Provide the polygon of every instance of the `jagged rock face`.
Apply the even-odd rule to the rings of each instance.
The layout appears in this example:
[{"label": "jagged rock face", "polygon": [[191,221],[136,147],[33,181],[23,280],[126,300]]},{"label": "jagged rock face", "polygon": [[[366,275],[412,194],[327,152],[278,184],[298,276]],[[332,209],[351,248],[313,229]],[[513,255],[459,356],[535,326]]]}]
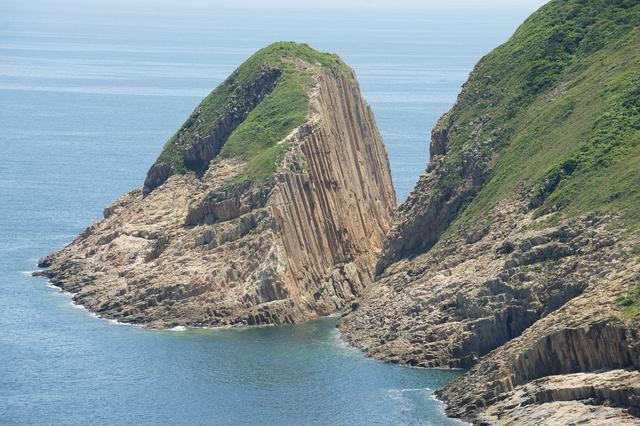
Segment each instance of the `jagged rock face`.
[{"label": "jagged rock face", "polygon": [[432,133],[430,163],[406,202],[399,209],[377,264],[377,278],[338,324],[345,340],[377,359],[421,367],[463,367],[471,370],[436,394],[447,404],[447,413],[480,424],[640,424],[640,334],[640,218],[637,214],[640,197],[640,152],[637,141],[640,116],[637,88],[640,67],[639,2],[561,1],[551,1],[522,25],[511,40],[482,59],[471,74],[455,106],[439,122]]},{"label": "jagged rock face", "polygon": [[[640,361],[639,322],[621,322],[622,309],[615,301],[633,290],[640,275],[640,265],[631,253],[636,243],[609,229],[613,218],[590,216],[568,221],[551,228],[536,228],[523,198],[520,204],[505,204],[496,208],[491,229],[452,238],[416,258],[393,263],[356,303],[355,308],[341,319],[340,328],[344,339],[376,359],[421,367],[474,368],[437,395],[448,403],[447,414],[483,423],[509,424],[517,419],[518,424],[534,424],[557,409],[565,413],[553,418],[564,424],[588,417],[589,410],[578,409],[583,403],[571,403],[552,392],[544,399],[519,394],[530,381],[551,376],[616,369],[638,370]],[[640,385],[625,377],[620,386],[625,398],[593,398],[590,403],[611,406],[606,419],[621,421],[639,413]],[[505,398],[514,398],[514,404],[501,403]],[[565,401],[560,406],[546,405],[553,401]],[[593,414],[594,425],[604,418]],[[605,386],[595,376],[595,386]],[[535,403],[538,408],[520,408]]]},{"label": "jagged rock face", "polygon": [[631,414],[621,413],[619,407],[632,407],[637,413],[640,390],[640,372],[624,370],[610,370],[601,372],[569,374],[545,377],[519,387],[507,398],[498,402],[487,410],[479,420],[485,423],[552,425],[567,424],[584,424],[605,425],[638,424],[639,420]]},{"label": "jagged rock face", "polygon": [[[640,367],[640,339],[637,321],[625,324],[607,317],[616,308],[610,305],[611,295],[620,295],[620,287],[625,288],[625,280],[629,278],[629,272],[637,275],[636,271],[614,272],[607,281],[586,290],[583,295],[576,297],[555,312],[535,323],[523,333],[483,359],[461,380],[444,389],[440,396],[449,402],[449,414],[500,423],[518,419],[519,424],[538,424],[542,413],[552,414],[557,408],[549,403],[565,401],[566,417],[562,423],[575,422],[588,411],[582,404],[616,407],[607,413],[607,417],[616,418],[623,424],[640,423],[638,419],[631,421],[628,416],[640,416],[640,384],[637,371]],[[589,420],[594,424],[600,424],[597,415]],[[530,404],[538,405],[537,409],[523,408]]]},{"label": "jagged rock face", "polygon": [[[44,273],[56,285],[75,294],[73,300],[104,317],[151,327],[248,325],[291,323],[333,313],[347,306],[372,282],[376,255],[389,228],[395,199],[386,153],[371,110],[362,98],[354,75],[341,70],[328,68],[317,74],[309,98],[310,110],[305,123],[295,129],[280,142],[285,147],[273,178],[261,180],[238,179],[246,170],[246,161],[240,158],[214,158],[204,173],[170,174],[162,184],[134,191],[122,197],[105,210],[104,219],[88,228],[68,247],[43,259]],[[187,148],[202,162],[218,148]],[[225,131],[216,133],[216,141],[223,141]]]},{"label": "jagged rock face", "polygon": [[[304,130],[303,142],[285,158],[285,164],[299,163],[299,159],[305,159],[308,173],[288,173],[280,176],[278,192],[274,196],[273,215],[276,228],[280,230],[280,242],[287,254],[286,259],[293,278],[301,277],[312,286],[314,298],[323,298],[328,287],[342,299],[359,294],[370,279],[370,266],[375,260],[375,250],[379,250],[390,223],[390,212],[394,205],[395,194],[389,176],[389,166],[380,135],[375,126],[371,109],[352,93],[354,86],[343,77],[323,75],[319,77],[318,114],[325,119],[313,130]],[[345,269],[327,278],[325,271],[335,265],[344,265],[356,260],[357,267]],[[324,313],[335,311],[340,306],[335,306]],[[335,141],[330,146],[327,140]]]},{"label": "jagged rock face", "polygon": [[[470,368],[481,357],[520,335],[537,321],[553,313],[574,298],[585,296],[592,286],[600,286],[623,267],[633,276],[634,264],[629,245],[606,228],[610,219],[588,216],[550,228],[535,229],[531,226],[536,222],[520,212],[523,204],[506,203],[496,208],[492,228],[478,235],[474,232],[451,239],[416,258],[394,263],[359,302],[359,307],[341,320],[345,338],[379,359],[424,367]],[[618,284],[614,295],[634,287],[633,279]],[[615,309],[612,295],[608,309]]]},{"label": "jagged rock face", "polygon": [[453,125],[450,116],[445,115],[438,123],[432,132],[430,151],[430,162],[425,174],[421,176],[408,198],[398,209],[392,228],[384,242],[384,246],[377,265],[377,274],[381,273],[393,262],[419,254],[432,247],[455,218],[466,200],[476,195],[489,176],[493,166],[491,159],[474,150],[464,151],[462,160],[457,171],[462,181],[456,187],[439,185],[452,171],[442,166],[449,146],[449,134]]}]

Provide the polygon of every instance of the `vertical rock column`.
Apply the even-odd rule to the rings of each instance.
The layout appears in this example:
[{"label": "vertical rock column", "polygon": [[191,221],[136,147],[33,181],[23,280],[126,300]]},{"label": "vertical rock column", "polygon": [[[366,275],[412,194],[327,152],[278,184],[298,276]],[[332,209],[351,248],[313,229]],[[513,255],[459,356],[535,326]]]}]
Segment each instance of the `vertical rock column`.
[{"label": "vertical rock column", "polygon": [[[285,251],[290,277],[289,286],[292,294],[303,292],[308,293],[309,287],[318,287],[315,293],[316,303],[327,304],[326,312],[335,310],[336,304],[324,299],[326,293],[334,293],[347,300],[357,296],[364,287],[372,281],[375,256],[381,248],[383,239],[390,226],[392,212],[396,203],[387,156],[371,110],[361,97],[355,78],[339,73],[325,73],[319,77],[316,105],[319,122],[308,135],[298,142],[306,164],[304,174],[286,173],[277,188],[273,210],[277,228]],[[326,282],[321,286],[327,279],[333,281],[333,291],[327,291]]]}]

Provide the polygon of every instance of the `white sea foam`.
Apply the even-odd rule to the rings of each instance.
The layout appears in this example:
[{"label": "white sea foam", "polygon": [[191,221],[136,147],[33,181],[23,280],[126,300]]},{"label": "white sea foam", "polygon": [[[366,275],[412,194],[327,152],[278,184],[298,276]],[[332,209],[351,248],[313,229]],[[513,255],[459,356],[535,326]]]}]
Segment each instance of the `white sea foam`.
[{"label": "white sea foam", "polygon": [[113,325],[134,327],[138,328],[142,328],[142,325],[138,324],[127,323],[121,322],[115,319],[109,318],[105,318],[96,313],[91,311],[82,305],[74,302],[75,301],[71,300],[71,304],[73,308],[79,309],[85,312],[90,316],[97,319],[108,322]]},{"label": "white sea foam", "polygon": [[[438,407],[438,411],[442,414],[443,417],[446,417],[446,413],[445,404],[440,400],[436,397],[435,393],[430,393],[429,398],[436,402],[436,406]],[[463,421],[463,420],[453,418],[449,418],[448,421],[451,423],[456,423],[460,425],[471,425],[471,423]]]},{"label": "white sea foam", "polygon": [[46,287],[56,290],[56,294],[63,296],[70,299],[70,304],[72,308],[84,311],[90,316],[100,320],[102,320],[114,325],[125,326],[129,326],[138,328],[142,328],[142,325],[129,323],[120,322],[115,319],[108,318],[104,318],[97,314],[91,311],[84,306],[80,304],[75,302],[73,299],[74,294],[52,284],[50,280],[46,280]]},{"label": "white sea foam", "polygon": [[23,270],[25,271],[20,271],[19,270],[20,274],[27,276],[32,276],[33,274],[34,273],[39,271],[37,270]]},{"label": "white sea foam", "polygon": [[71,299],[72,299],[73,295],[73,294],[59,287],[52,284],[50,280],[46,280],[46,287],[55,290],[55,294]]},{"label": "white sea foam", "polygon": [[104,318],[98,315],[91,313],[97,318],[103,320],[110,323],[110,324],[120,326],[125,326],[139,328],[143,328],[143,326],[139,324],[126,323],[113,319]]},{"label": "white sea foam", "polygon": [[[444,418],[446,418],[445,406],[443,402],[436,398],[435,394],[432,389],[428,387],[422,388],[412,388],[392,389],[388,389],[388,396],[395,401],[398,401],[401,405],[405,406],[404,409],[408,410],[409,397],[404,395],[405,393],[418,392],[422,393],[425,397],[434,401],[436,409],[441,413]],[[447,424],[469,425],[471,424],[458,419],[450,418],[447,420]]]}]

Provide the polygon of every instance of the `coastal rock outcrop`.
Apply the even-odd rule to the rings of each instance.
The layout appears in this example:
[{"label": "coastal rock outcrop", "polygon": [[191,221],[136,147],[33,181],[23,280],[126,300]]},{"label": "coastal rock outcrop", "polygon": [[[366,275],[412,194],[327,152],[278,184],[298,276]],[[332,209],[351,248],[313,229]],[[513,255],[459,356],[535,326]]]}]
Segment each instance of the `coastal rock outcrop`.
[{"label": "coastal rock outcrop", "polygon": [[333,313],[349,305],[373,280],[376,257],[390,224],[395,198],[386,154],[372,111],[362,98],[353,72],[335,55],[319,53],[305,45],[286,42],[273,44],[250,58],[197,107],[179,131],[167,143],[161,155],[148,172],[143,189],[133,190],[105,209],[104,219],[90,226],[67,247],[40,260],[43,273],[55,285],[74,294],[74,301],[106,318],[158,328],[181,326],[217,326],[291,323]]},{"label": "coastal rock outcrop", "polygon": [[377,263],[377,278],[340,321],[341,335],[352,345],[381,360],[421,367],[465,368],[470,370],[435,394],[447,404],[447,414],[479,424],[640,424],[640,217],[637,210],[640,205],[640,73],[640,3],[553,0],[528,19],[510,40],[479,61],[454,106],[436,125],[431,138],[431,161],[409,198],[400,206]]}]

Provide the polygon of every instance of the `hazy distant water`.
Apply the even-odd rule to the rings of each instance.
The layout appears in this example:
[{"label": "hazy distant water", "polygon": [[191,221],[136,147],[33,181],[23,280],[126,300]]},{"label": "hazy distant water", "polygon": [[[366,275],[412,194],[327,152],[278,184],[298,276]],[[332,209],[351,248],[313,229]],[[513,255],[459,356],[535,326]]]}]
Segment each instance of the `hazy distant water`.
[{"label": "hazy distant water", "polygon": [[337,16],[326,11],[281,12],[276,9],[246,12],[227,4],[224,11],[214,8],[161,7],[131,8],[46,5],[22,1],[0,6],[0,424],[158,424],[303,423],[446,424],[439,405],[431,399],[431,392],[455,376],[453,372],[408,369],[368,360],[339,343],[332,318],[297,326],[234,331],[152,332],[98,320],[71,305],[68,298],[21,271],[32,270],[37,258],[65,244],[99,216],[103,208],[121,194],[139,186],[162,145],[203,97],[255,50],[277,40],[305,41],[318,49],[337,52],[356,70],[365,96],[374,110],[389,153],[398,198],[403,200],[426,165],[429,130],[440,115],[450,107],[473,64],[491,48],[507,38],[534,6],[487,12],[440,6],[438,13],[354,10]]}]

